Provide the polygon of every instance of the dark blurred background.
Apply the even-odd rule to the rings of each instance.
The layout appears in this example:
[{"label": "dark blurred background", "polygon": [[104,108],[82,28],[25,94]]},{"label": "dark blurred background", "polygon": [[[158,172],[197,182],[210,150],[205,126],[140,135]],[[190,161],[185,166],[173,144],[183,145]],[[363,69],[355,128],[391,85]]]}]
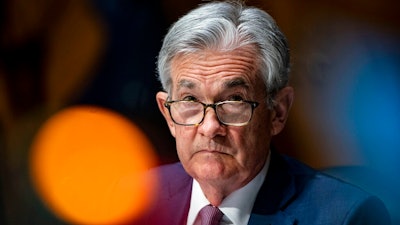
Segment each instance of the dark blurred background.
[{"label": "dark blurred background", "polygon": [[[35,134],[44,121],[59,110],[76,104],[90,104],[112,109],[124,115],[141,127],[153,143],[162,164],[177,161],[173,139],[156,106],[155,93],[160,89],[155,70],[156,57],[164,34],[173,21],[201,2],[192,0],[45,0],[38,1],[22,0],[5,0],[0,3],[0,173],[0,224],[11,225],[40,224],[65,224],[49,212],[34,193],[29,178],[28,158],[30,145]],[[354,183],[382,198],[392,214],[394,224],[399,224],[400,191],[400,115],[400,3],[396,0],[302,0],[246,1],[264,9],[272,15],[288,38],[291,47],[293,68],[291,81],[296,91],[296,98],[287,127],[274,141],[275,148],[313,166]]]}]

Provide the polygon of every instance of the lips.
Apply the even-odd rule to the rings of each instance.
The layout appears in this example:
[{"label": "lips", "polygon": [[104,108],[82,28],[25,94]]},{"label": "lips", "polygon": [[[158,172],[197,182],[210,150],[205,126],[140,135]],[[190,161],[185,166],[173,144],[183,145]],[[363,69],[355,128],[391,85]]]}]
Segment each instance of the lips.
[{"label": "lips", "polygon": [[224,154],[231,155],[227,152],[229,151],[229,147],[215,142],[215,141],[210,140],[212,141],[206,142],[204,142],[200,145],[195,145],[194,148],[195,149],[194,153],[211,153],[220,154]]},{"label": "lips", "polygon": [[218,153],[218,151],[214,150],[203,149],[196,152],[197,153]]},{"label": "lips", "polygon": [[224,152],[223,151],[215,150],[213,150],[207,149],[203,149],[196,152],[197,153],[203,153],[218,154],[228,154]]}]

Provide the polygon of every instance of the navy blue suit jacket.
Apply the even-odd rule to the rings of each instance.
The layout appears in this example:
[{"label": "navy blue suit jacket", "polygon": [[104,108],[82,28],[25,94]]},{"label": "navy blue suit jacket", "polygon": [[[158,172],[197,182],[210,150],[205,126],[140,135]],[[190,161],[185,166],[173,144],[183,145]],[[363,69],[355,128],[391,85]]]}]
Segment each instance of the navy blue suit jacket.
[{"label": "navy blue suit jacket", "polygon": [[[291,158],[273,152],[267,176],[258,194],[252,210],[248,225],[317,225],[360,224],[382,225],[390,224],[389,214],[381,201],[375,197],[354,186],[319,172]],[[160,177],[161,184],[158,197],[153,208],[135,224],[146,225],[182,225],[186,224],[191,194],[192,179],[184,170],[180,163],[160,167],[156,170]]]}]

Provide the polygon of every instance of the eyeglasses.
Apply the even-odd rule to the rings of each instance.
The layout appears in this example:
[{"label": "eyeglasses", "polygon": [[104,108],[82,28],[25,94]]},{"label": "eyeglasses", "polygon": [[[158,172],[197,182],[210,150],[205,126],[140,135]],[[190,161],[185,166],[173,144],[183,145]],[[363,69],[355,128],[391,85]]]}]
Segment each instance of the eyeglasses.
[{"label": "eyeglasses", "polygon": [[249,123],[252,117],[254,109],[259,105],[259,103],[245,100],[241,101],[225,101],[219,102],[212,104],[207,104],[197,101],[176,100],[178,101],[168,101],[164,104],[166,108],[168,108],[171,117],[174,123],[185,126],[196,126],[202,123],[204,119],[206,110],[209,107],[213,108],[216,113],[219,122],[225,125],[236,126],[243,126]]}]

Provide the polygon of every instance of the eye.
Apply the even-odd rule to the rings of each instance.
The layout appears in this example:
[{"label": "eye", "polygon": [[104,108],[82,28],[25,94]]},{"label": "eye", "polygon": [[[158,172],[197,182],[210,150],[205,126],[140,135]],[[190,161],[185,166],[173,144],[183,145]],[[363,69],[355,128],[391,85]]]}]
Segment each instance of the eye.
[{"label": "eye", "polygon": [[180,100],[187,101],[197,101],[197,98],[193,96],[186,96],[184,97]]},{"label": "eye", "polygon": [[228,97],[227,100],[230,101],[241,101],[245,99],[240,95],[232,95]]}]

